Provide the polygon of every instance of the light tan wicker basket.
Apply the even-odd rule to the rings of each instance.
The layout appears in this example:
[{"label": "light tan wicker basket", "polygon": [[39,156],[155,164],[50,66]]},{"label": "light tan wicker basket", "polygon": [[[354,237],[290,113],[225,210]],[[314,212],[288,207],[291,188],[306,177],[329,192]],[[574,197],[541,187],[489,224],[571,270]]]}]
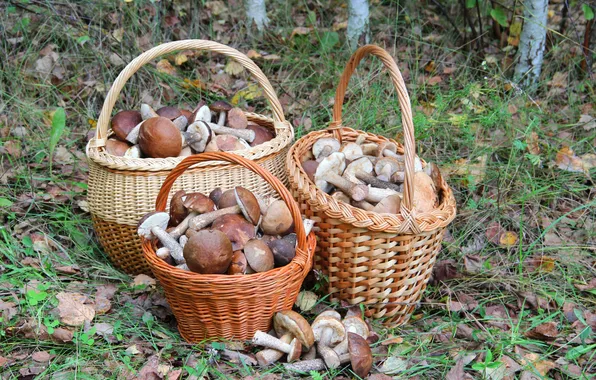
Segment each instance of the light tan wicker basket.
[{"label": "light tan wicker basket", "polygon": [[[442,241],[446,226],[453,220],[456,214],[456,206],[452,191],[443,180],[438,189],[440,204],[431,212],[420,214],[413,213],[413,184],[415,148],[414,131],[410,101],[405,84],[396,63],[388,53],[378,46],[368,45],[357,50],[348,62],[337,88],[331,126],[325,130],[312,132],[298,140],[291,148],[286,163],[292,191],[297,198],[305,215],[316,222],[314,230],[318,238],[314,269],[322,271],[328,278],[328,291],[331,301],[344,300],[351,304],[364,304],[368,316],[381,319],[387,325],[393,326],[405,323],[409,319],[425,288]],[[309,155],[315,141],[324,137],[334,137],[342,141],[355,141],[360,136],[364,136],[366,142],[380,143],[384,141],[394,142],[398,147],[398,153],[405,154],[405,182],[400,214],[382,214],[366,211],[339,201],[318,189],[305,173],[301,164]],[[405,147],[395,141],[381,136],[343,127],[341,117],[345,92],[351,76],[359,63],[368,54],[377,55],[388,70],[392,81],[397,90],[399,102],[401,108]]]},{"label": "light tan wicker basket", "polygon": [[[136,233],[137,222],[146,213],[154,210],[154,203],[162,183],[173,168],[185,158],[131,158],[111,156],[104,149],[107,138],[111,133],[108,128],[115,103],[126,82],[137,70],[157,57],[180,50],[202,50],[223,54],[239,62],[256,80],[263,90],[273,112],[273,118],[253,113],[246,113],[248,119],[275,131],[275,138],[252,148],[235,152],[242,157],[255,161],[287,185],[287,177],[283,166],[288,147],[293,140],[293,129],[284,117],[282,107],[268,79],[253,61],[237,50],[215,42],[202,40],[185,40],[162,44],[143,53],[128,64],[116,79],[107,95],[97,123],[96,136],[88,144],[86,150],[89,163],[88,200],[95,230],[101,244],[114,264],[128,274],[151,273],[142,253],[141,242]],[[191,188],[196,191],[207,192],[218,186],[225,188],[241,186],[263,195],[269,195],[272,191],[271,187],[252,171],[224,162],[211,161],[199,164],[185,172],[176,183],[171,194],[182,188]]]}]

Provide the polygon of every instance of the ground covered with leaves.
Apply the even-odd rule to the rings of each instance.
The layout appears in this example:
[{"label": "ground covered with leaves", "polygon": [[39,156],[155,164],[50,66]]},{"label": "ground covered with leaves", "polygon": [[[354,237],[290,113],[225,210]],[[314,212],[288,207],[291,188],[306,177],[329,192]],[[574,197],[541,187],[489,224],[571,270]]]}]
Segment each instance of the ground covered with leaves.
[{"label": "ground covered with leaves", "polygon": [[[591,378],[596,372],[596,232],[595,171],[596,117],[593,66],[584,66],[581,46],[586,14],[577,3],[564,13],[564,2],[551,2],[547,50],[541,80],[532,94],[509,82],[520,29],[520,3],[512,1],[483,20],[482,39],[473,39],[463,19],[476,17],[457,3],[418,5],[376,0],[371,5],[372,41],[386,48],[397,61],[406,80],[414,108],[418,152],[422,158],[438,163],[457,196],[458,217],[449,228],[431,283],[408,325],[388,330],[373,322],[379,340],[372,346],[376,361],[370,378],[488,378],[492,379]],[[248,34],[240,1],[130,1],[83,1],[11,0],[0,3],[0,325],[0,372],[3,378],[259,378],[276,379],[288,377],[281,366],[264,369],[237,364],[222,355],[222,347],[238,348],[236,343],[187,345],[179,336],[174,319],[160,288],[151,277],[130,277],[113,268],[94,237],[86,197],[87,164],[83,149],[95,125],[106,93],[125,63],[149,48],[167,41],[188,38],[212,39],[239,49],[254,59],[270,79],[298,136],[326,126],[330,119],[335,87],[349,53],[344,41],[347,13],[345,2],[268,2],[271,25],[262,38]],[[268,114],[262,93],[241,67],[219,55],[183,51],[155,61],[135,74],[121,95],[117,109],[134,109],[142,102],[156,106],[187,104],[190,108],[200,100],[226,98],[244,107]],[[400,119],[396,95],[377,60],[362,63],[346,97],[346,125],[400,139]],[[350,370],[341,368],[312,378],[354,378]],[[345,312],[344,305],[328,305],[323,298],[314,310],[330,306]],[[479,2],[481,14],[490,14],[490,2]],[[65,110],[66,125],[61,127],[59,107]]]}]

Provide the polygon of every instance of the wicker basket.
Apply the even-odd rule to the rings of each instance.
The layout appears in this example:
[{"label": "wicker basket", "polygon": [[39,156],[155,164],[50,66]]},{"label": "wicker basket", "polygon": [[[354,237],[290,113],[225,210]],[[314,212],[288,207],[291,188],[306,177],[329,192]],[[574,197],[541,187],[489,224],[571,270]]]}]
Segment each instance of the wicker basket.
[{"label": "wicker basket", "polygon": [[[278,311],[292,308],[304,279],[311,268],[316,241],[313,233],[306,237],[298,205],[284,185],[274,176],[255,163],[239,156],[228,153],[204,153],[184,159],[167,177],[157,197],[155,208],[158,211],[165,211],[170,191],[190,166],[209,161],[217,160],[245,168],[261,178],[262,183],[270,188],[269,193],[273,193],[287,204],[293,217],[297,238],[297,247],[295,259],[285,266],[265,272],[246,275],[203,275],[179,269],[168,264],[156,256],[154,241],[143,240],[142,245],[146,260],[154,274],[164,288],[166,297],[177,320],[180,333],[185,340],[191,343],[197,343],[208,338],[218,338],[242,340],[250,339],[256,330],[269,331],[273,314]],[[191,187],[185,190],[197,190]]]},{"label": "wicker basket", "polygon": [[[284,162],[288,147],[293,140],[293,129],[284,117],[282,107],[270,83],[255,63],[239,51],[215,42],[199,40],[183,40],[164,44],[151,49],[131,61],[115,80],[105,100],[97,125],[96,136],[89,143],[86,150],[89,161],[88,199],[95,230],[101,244],[114,264],[128,274],[151,273],[143,257],[140,241],[136,233],[136,225],[141,216],[152,210],[161,185],[168,174],[184,158],[151,158],[139,159],[113,156],[106,153],[104,147],[109,134],[108,127],[115,102],[128,79],[142,66],[159,56],[179,50],[189,49],[210,51],[223,54],[237,61],[251,73],[262,88],[274,114],[273,118],[251,113],[246,113],[248,119],[275,131],[275,138],[267,142],[237,153],[245,158],[253,160],[279,178],[283,183],[287,183]],[[240,185],[265,196],[272,190],[256,173],[237,167],[232,169],[229,164],[221,162],[206,162],[186,172],[175,186],[173,193],[183,186],[204,192],[219,186]]]},{"label": "wicker basket", "polygon": [[[430,213],[415,214],[412,210],[415,145],[411,106],[407,90],[400,72],[393,58],[379,46],[367,45],[357,50],[349,61],[337,88],[333,113],[333,121],[327,130],[312,132],[298,140],[291,148],[286,163],[292,191],[299,201],[305,215],[316,222],[314,230],[319,240],[313,267],[328,276],[328,292],[332,301],[344,300],[351,304],[364,304],[368,316],[381,319],[387,325],[393,326],[405,323],[409,319],[425,288],[442,241],[445,229],[455,216],[456,206],[452,191],[444,181],[438,188],[440,205]],[[302,169],[301,162],[308,156],[314,142],[323,137],[334,137],[342,141],[354,141],[360,136],[364,136],[367,142],[379,143],[385,141],[397,143],[399,153],[405,154],[405,182],[400,214],[382,214],[366,211],[338,201],[317,188]],[[397,90],[402,113],[405,147],[395,141],[376,135],[343,127],[341,118],[344,95],[351,76],[361,59],[369,54],[378,56],[389,71],[391,79]]]}]

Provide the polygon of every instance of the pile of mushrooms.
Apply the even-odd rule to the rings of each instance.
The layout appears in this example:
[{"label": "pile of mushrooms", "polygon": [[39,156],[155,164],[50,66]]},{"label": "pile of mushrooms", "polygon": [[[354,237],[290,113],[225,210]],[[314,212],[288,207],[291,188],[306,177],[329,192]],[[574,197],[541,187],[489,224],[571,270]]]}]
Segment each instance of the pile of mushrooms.
[{"label": "pile of mushrooms", "polygon": [[[311,154],[302,163],[303,170],[319,189],[329,194],[337,200],[368,211],[395,214],[399,213],[402,199],[404,176],[404,155],[397,153],[397,145],[389,141],[378,144],[365,142],[365,137],[361,134],[356,141],[342,144],[336,139],[331,137],[318,139],[313,145]],[[416,155],[415,160],[414,191],[413,207],[417,214],[431,211],[436,207],[439,201],[437,190],[442,180],[438,167],[433,163],[429,163],[423,168],[420,158]]]},{"label": "pile of mushrooms", "polygon": [[261,144],[274,138],[274,131],[248,120],[241,108],[234,107],[225,101],[217,101],[208,106],[203,101],[192,111],[169,106],[162,107],[155,112],[148,104],[142,104],[140,111],[132,110],[121,111],[114,116],[111,121],[111,128],[114,134],[106,141],[106,152],[112,155],[136,158],[149,157],[154,158],[181,157],[203,152],[234,151],[245,149]]},{"label": "pile of mushrooms", "polygon": [[290,310],[278,312],[274,316],[274,330],[268,334],[262,331],[256,331],[251,344],[267,348],[255,355],[260,366],[269,366],[281,359],[285,353],[288,364],[284,365],[287,370],[307,373],[311,371],[316,371],[336,368],[344,364],[351,364],[353,372],[362,378],[367,376],[372,366],[372,352],[366,339],[369,335],[368,325],[358,316],[347,316],[342,320],[340,314],[332,310],[325,311],[318,315],[311,325],[299,314]]},{"label": "pile of mushrooms", "polygon": [[[288,264],[295,256],[297,242],[292,215],[284,201],[272,199],[264,200],[243,187],[236,187],[225,191],[217,187],[208,196],[198,192],[187,193],[183,190],[176,192],[171,199],[169,212],[152,212],[145,215],[138,224],[138,234],[147,239],[158,239],[161,246],[155,251],[158,257],[181,269],[203,274],[224,274],[235,275],[262,272]],[[308,235],[313,225],[312,221],[307,219],[303,222]]]}]

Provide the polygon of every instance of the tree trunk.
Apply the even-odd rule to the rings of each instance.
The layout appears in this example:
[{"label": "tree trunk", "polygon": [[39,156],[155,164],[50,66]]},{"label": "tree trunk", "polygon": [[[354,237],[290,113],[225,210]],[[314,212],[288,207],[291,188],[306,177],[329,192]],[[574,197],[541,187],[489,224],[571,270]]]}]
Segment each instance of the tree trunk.
[{"label": "tree trunk", "polygon": [[369,20],[369,9],[368,0],[349,0],[349,14],[347,30],[347,37],[349,46],[353,51],[357,48],[360,41],[362,38],[364,43],[369,43],[370,39]]},{"label": "tree trunk", "polygon": [[528,87],[537,83],[540,75],[546,39],[546,29],[548,6],[548,0],[525,0],[524,5],[524,24],[520,39],[518,55],[519,60],[515,69],[514,80],[524,87]]},{"label": "tree trunk", "polygon": [[259,32],[263,32],[269,22],[269,20],[266,14],[266,9],[265,0],[244,0],[245,6],[246,15],[249,27],[250,28],[254,22]]}]

